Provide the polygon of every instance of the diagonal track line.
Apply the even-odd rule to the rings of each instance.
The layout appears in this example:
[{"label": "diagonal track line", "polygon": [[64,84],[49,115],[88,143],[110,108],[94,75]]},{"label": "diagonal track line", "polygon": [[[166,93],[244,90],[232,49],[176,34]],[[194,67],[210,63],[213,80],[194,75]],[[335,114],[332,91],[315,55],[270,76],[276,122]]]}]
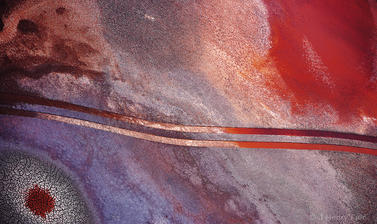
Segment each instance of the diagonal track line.
[{"label": "diagonal track line", "polygon": [[39,97],[22,96],[4,93],[0,93],[0,104],[13,104],[22,103],[40,105],[75,111],[116,120],[151,128],[172,131],[195,133],[214,133],[218,134],[222,133],[227,134],[259,135],[291,136],[300,137],[313,137],[334,138],[367,142],[373,143],[377,143],[377,137],[357,134],[331,131],[317,130],[280,129],[276,128],[246,128],[230,127],[208,126],[194,126],[157,122],[150,121],[127,116],[112,112],[97,109],[78,105],[61,101],[48,99]]},{"label": "diagonal track line", "polygon": [[336,151],[368,154],[377,156],[377,150],[370,149],[361,147],[330,144],[295,143],[287,142],[271,142],[233,141],[211,140],[196,140],[173,138],[158,136],[156,135],[143,133],[112,126],[90,121],[46,113],[36,112],[18,109],[0,107],[0,114],[9,115],[22,116],[61,122],[68,124],[81,126],[109,132],[113,133],[145,140],[167,144],[184,146],[199,147],[237,148],[254,148],[275,149],[273,150],[282,149],[309,150]]}]

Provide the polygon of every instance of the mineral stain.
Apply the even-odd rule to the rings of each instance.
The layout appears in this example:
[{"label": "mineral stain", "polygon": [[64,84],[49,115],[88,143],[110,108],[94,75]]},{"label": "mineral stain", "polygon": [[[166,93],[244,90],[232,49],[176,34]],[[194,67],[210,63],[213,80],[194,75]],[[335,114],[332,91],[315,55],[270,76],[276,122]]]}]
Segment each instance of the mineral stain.
[{"label": "mineral stain", "polygon": [[[293,92],[295,97],[291,100],[294,114],[301,114],[303,107],[308,104],[317,105],[325,104],[329,105],[337,111],[340,116],[340,122],[348,122],[353,117],[367,116],[377,118],[377,108],[375,103],[377,99],[377,85],[374,64],[375,56],[375,27],[372,14],[373,10],[367,1],[355,1],[351,0],[343,1],[297,1],[276,1],[264,0],[271,15],[269,19],[272,31],[271,41],[273,45],[270,54],[276,65],[289,90]],[[317,60],[309,59],[308,52],[315,52]],[[286,95],[285,89],[280,92],[281,97]]]},{"label": "mineral stain", "polygon": [[52,212],[55,206],[55,199],[51,196],[49,191],[45,189],[41,189],[38,185],[36,185],[31,189],[27,192],[25,206],[31,210],[34,214],[43,218],[45,218],[48,213]]}]

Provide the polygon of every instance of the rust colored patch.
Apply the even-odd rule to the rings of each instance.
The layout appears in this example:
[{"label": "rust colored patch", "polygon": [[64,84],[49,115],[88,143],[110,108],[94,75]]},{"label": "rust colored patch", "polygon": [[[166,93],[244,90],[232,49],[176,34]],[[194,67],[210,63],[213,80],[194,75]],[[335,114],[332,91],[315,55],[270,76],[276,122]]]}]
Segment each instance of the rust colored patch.
[{"label": "rust colored patch", "polygon": [[[270,15],[269,20],[272,30],[272,47],[270,55],[275,61],[280,74],[289,88],[295,95],[295,99],[291,99],[294,113],[301,114],[305,104],[330,104],[339,114],[340,122],[347,122],[353,117],[364,115],[377,118],[377,107],[375,103],[377,99],[377,88],[376,75],[373,66],[373,61],[376,57],[375,50],[375,26],[368,1],[303,1],[266,1]],[[283,98],[287,94],[276,86]]]},{"label": "rust colored patch", "polygon": [[25,206],[31,210],[34,214],[41,217],[45,219],[47,214],[51,212],[54,209],[55,205],[55,199],[51,196],[49,191],[44,189],[42,189],[37,185],[35,185],[34,188],[30,189],[29,190],[27,194],[26,199]]}]

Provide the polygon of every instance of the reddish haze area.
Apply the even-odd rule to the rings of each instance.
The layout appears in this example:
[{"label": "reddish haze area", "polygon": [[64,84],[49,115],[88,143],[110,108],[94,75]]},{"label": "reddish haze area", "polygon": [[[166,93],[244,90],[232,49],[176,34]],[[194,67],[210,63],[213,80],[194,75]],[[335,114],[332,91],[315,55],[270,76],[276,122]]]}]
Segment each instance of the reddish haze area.
[{"label": "reddish haze area", "polygon": [[[269,55],[274,61],[281,75],[288,87],[294,94],[295,98],[291,100],[294,113],[302,113],[302,107],[308,103],[315,104],[329,104],[337,111],[340,117],[340,122],[345,122],[356,116],[364,115],[377,118],[377,77],[374,62],[376,58],[376,28],[373,18],[374,8],[369,5],[368,1],[360,0],[337,0],[325,1],[321,0],[307,1],[265,0],[269,13],[269,20],[272,32],[272,48]],[[280,93],[283,97],[287,94],[277,86]]]}]

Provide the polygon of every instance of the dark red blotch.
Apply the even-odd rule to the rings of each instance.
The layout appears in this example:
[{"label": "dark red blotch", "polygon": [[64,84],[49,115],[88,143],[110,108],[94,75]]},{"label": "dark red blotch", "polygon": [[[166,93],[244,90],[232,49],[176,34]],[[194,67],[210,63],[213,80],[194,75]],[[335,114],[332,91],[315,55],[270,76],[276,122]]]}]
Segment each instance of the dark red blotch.
[{"label": "dark red blotch", "polygon": [[50,213],[54,208],[55,206],[55,199],[51,196],[49,191],[44,189],[42,189],[37,185],[36,185],[31,189],[27,192],[25,206],[31,210],[35,215],[40,216],[43,218],[46,218],[46,214]]}]

